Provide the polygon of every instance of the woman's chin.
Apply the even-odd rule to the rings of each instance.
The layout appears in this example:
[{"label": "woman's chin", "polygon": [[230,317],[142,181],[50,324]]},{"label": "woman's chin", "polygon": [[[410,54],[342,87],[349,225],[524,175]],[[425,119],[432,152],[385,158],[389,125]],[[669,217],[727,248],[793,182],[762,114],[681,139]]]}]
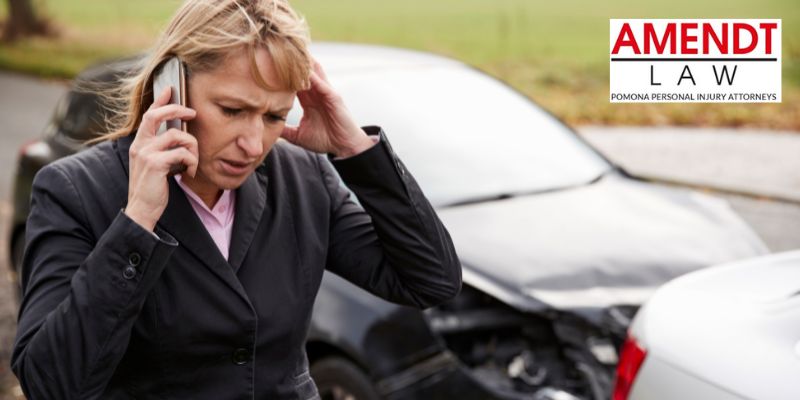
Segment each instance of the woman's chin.
[{"label": "woman's chin", "polygon": [[240,175],[218,174],[211,181],[218,187],[223,190],[232,190],[236,189],[242,185],[247,178],[253,171]]}]

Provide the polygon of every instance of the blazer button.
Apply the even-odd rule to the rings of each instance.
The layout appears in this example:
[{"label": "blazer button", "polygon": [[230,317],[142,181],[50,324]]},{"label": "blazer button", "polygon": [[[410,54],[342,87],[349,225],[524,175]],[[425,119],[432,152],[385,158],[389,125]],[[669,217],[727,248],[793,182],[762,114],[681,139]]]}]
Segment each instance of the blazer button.
[{"label": "blazer button", "polygon": [[238,348],[233,352],[232,356],[232,360],[234,364],[239,365],[243,365],[247,364],[250,358],[250,352],[246,349],[242,348]]},{"label": "blazer button", "polygon": [[141,261],[141,257],[139,253],[135,252],[134,252],[129,255],[129,264],[134,267],[138,266],[139,265]]},{"label": "blazer button", "polygon": [[137,271],[136,270],[133,266],[127,266],[123,271],[123,277],[128,280],[133,279],[136,275]]}]

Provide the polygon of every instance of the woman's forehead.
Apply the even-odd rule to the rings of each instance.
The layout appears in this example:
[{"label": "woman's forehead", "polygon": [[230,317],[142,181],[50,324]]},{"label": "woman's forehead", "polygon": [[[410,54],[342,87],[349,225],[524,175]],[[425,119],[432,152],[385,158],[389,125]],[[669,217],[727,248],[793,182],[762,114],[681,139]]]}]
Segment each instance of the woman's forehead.
[{"label": "woman's forehead", "polygon": [[[255,50],[255,64],[256,68],[252,68],[253,60],[252,53],[243,49],[232,52],[226,57],[222,58],[221,63],[215,68],[209,71],[198,74],[200,89],[208,92],[215,96],[224,96],[245,99],[249,99],[251,103],[274,103],[275,98],[287,97],[290,103],[295,94],[293,91],[278,89],[285,86],[278,78],[270,54],[264,49],[260,48]],[[257,73],[268,87],[264,87],[258,81]]]},{"label": "woman's forehead", "polygon": [[269,87],[278,88],[285,86],[278,78],[272,57],[266,49],[259,47],[253,50],[249,50],[245,48],[240,48],[230,51],[226,56],[221,58],[221,63],[210,71],[218,79],[232,78],[246,81],[250,81],[257,82],[262,79]]}]

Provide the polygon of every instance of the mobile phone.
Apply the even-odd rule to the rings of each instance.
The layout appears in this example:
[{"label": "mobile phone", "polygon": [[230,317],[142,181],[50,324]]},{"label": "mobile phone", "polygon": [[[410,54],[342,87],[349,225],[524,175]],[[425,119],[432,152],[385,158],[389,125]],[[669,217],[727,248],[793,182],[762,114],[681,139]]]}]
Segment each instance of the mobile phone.
[{"label": "mobile phone", "polygon": [[[176,57],[172,57],[162,64],[156,71],[153,83],[153,95],[157,96],[164,91],[166,87],[172,87],[172,92],[169,104],[178,104],[186,107],[186,88],[185,71],[183,63]],[[156,134],[162,134],[167,130],[173,128],[179,129],[186,132],[186,122],[179,119],[174,119],[162,123]]]},{"label": "mobile phone", "polygon": [[[156,70],[153,82],[153,97],[157,96],[164,91],[166,87],[171,87],[171,97],[168,104],[178,104],[183,106],[187,106],[187,101],[185,68],[179,57],[171,57]],[[174,128],[187,132],[187,122],[180,119],[173,119],[161,123],[156,133],[158,135],[162,134],[169,129]],[[171,167],[170,172],[172,175],[186,171],[186,166],[182,164],[176,164]]]}]

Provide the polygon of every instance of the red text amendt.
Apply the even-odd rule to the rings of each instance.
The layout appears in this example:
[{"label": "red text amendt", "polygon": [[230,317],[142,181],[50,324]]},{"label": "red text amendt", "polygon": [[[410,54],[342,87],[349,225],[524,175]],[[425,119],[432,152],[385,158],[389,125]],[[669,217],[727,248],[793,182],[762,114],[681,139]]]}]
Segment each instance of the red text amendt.
[{"label": "red text amendt", "polygon": [[619,54],[620,50],[628,47],[635,54],[640,55],[660,54],[681,55],[711,54],[715,49],[717,53],[712,54],[732,55],[739,55],[748,54],[754,51],[761,41],[764,46],[764,54],[772,54],[773,33],[777,28],[777,23],[771,22],[765,22],[754,24],[739,22],[715,24],[708,22],[668,22],[663,32],[657,32],[652,22],[646,22],[641,25],[643,32],[635,32],[627,22],[622,25],[612,51],[613,56]]}]

